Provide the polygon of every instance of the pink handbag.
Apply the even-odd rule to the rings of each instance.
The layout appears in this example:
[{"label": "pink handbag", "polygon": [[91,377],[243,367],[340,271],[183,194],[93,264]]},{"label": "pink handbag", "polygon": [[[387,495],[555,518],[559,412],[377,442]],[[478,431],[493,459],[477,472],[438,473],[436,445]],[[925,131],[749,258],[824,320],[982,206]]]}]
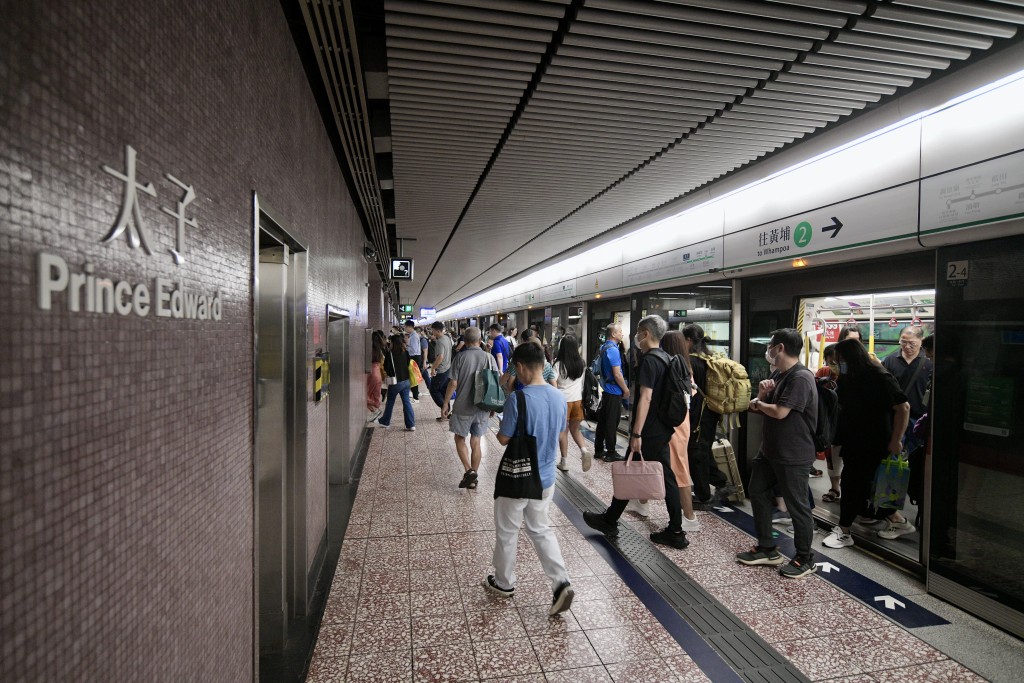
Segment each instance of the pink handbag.
[{"label": "pink handbag", "polygon": [[645,461],[639,458],[634,461],[634,456],[640,455],[632,451],[625,461],[612,463],[611,468],[614,497],[621,500],[662,500],[666,498],[664,465],[658,461]]}]

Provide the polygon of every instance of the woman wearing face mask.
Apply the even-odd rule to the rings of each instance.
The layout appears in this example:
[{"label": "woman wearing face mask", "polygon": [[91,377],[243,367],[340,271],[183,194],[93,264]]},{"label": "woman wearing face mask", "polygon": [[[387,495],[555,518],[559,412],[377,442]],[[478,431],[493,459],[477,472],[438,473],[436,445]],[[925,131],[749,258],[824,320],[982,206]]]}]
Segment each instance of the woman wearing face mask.
[{"label": "woman wearing face mask", "polygon": [[[841,444],[843,457],[841,480],[843,494],[840,500],[840,522],[822,542],[833,549],[855,545],[849,530],[857,517],[868,512],[872,482],[879,463],[889,453],[899,453],[909,417],[910,407],[907,398],[892,375],[871,359],[866,349],[859,340],[847,339],[835,345],[839,376],[837,392],[841,408],[835,444]],[[898,510],[888,516],[889,527],[904,529],[911,526]],[[868,524],[876,524],[879,520],[869,518],[862,520]]]}]

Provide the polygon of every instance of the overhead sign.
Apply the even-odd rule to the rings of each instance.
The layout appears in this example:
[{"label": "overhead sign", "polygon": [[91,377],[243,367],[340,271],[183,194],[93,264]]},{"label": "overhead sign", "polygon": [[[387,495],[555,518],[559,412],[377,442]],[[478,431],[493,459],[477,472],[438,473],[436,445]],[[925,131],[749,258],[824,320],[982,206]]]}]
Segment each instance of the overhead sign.
[{"label": "overhead sign", "polygon": [[997,221],[1024,215],[1024,151],[1013,154],[921,180],[921,232],[938,231]]},{"label": "overhead sign", "polygon": [[719,240],[709,240],[703,242],[628,263],[623,266],[623,285],[628,286],[681,278],[705,273],[722,265],[722,258]]},{"label": "overhead sign", "polygon": [[436,308],[420,308],[420,318],[431,318],[436,316]]},{"label": "overhead sign", "polygon": [[413,312],[413,305],[409,304],[410,305],[399,305],[399,312],[403,314],[407,314],[411,315]]},{"label": "overhead sign", "polygon": [[413,258],[408,258],[400,257],[391,259],[391,278],[397,280],[413,280]]},{"label": "overhead sign", "polygon": [[786,219],[727,234],[725,238],[724,268],[737,268],[790,259],[826,252],[904,238],[915,235],[917,220],[917,199],[915,185],[906,185],[830,206]]}]

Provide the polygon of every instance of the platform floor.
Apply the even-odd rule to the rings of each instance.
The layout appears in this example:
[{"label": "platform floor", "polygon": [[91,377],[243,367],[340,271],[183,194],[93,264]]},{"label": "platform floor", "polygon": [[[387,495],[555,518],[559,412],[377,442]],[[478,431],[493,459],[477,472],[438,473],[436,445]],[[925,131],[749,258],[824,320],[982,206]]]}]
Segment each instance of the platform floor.
[{"label": "platform floor", "polygon": [[[417,430],[406,432],[397,413],[390,429],[374,429],[307,680],[312,682],[341,681],[654,681],[741,681],[704,642],[687,650],[680,642],[694,643],[690,627],[687,639],[663,626],[682,623],[657,617],[648,607],[651,589],[602,536],[570,520],[559,506],[552,504],[550,519],[560,542],[577,596],[571,610],[561,617],[547,618],[551,590],[526,535],[520,537],[517,592],[512,600],[490,595],[479,584],[489,572],[493,542],[493,478],[501,450],[493,433],[485,437],[479,489],[472,491],[457,488],[462,472],[446,422],[436,422],[439,411],[425,396],[416,406]],[[691,545],[683,551],[654,547],[777,651],[792,669],[792,680],[901,683],[979,681],[1018,681],[1024,666],[1024,643],[928,595],[918,580],[855,548],[821,553],[818,562],[833,560],[849,574],[882,584],[892,596],[937,618],[939,625],[908,627],[884,613],[884,603],[840,589],[832,576],[814,575],[801,580],[786,580],[771,568],[739,566],[733,554],[752,545],[743,505],[698,515],[703,529],[689,534]],[[611,498],[610,468],[597,461],[589,473],[581,473],[578,449],[570,444],[571,471],[557,476],[574,478],[604,502]],[[668,517],[663,504],[654,502],[649,520],[627,513],[621,522],[644,534],[663,527]],[[820,533],[815,539],[815,551],[822,551]]]}]

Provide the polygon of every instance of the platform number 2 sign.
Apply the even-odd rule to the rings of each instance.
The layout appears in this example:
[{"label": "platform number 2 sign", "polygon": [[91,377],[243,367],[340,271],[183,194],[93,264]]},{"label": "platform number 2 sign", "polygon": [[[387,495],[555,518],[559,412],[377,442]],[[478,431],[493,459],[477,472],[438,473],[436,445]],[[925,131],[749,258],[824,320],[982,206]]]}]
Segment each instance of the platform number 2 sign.
[{"label": "platform number 2 sign", "polygon": [[968,266],[969,262],[965,260],[960,261],[953,261],[947,262],[947,280],[950,285],[959,287],[966,286],[968,279],[969,268]]}]

